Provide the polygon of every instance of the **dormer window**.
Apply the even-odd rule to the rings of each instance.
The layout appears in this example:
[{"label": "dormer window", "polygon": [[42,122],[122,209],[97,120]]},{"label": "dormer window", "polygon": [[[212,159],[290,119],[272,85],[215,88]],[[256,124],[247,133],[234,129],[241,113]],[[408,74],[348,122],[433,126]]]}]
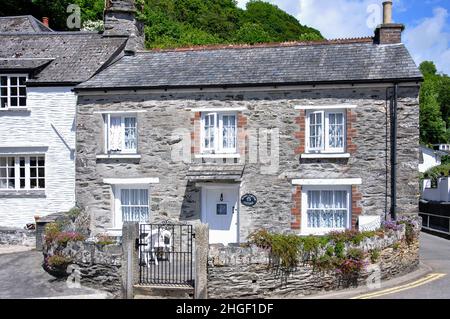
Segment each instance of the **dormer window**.
[{"label": "dormer window", "polygon": [[27,96],[26,91],[26,87],[27,75],[0,75],[0,109],[19,108],[26,108],[26,100]]}]

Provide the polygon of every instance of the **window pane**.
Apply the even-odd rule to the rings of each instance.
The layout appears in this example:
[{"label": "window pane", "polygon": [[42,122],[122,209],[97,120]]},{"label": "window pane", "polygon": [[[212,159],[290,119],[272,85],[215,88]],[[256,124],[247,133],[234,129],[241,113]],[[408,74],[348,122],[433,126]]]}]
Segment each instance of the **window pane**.
[{"label": "window pane", "polygon": [[7,178],[7,168],[0,167],[0,178]]},{"label": "window pane", "polygon": [[35,157],[30,157],[30,166],[37,166],[37,158]]},{"label": "window pane", "polygon": [[136,118],[125,118],[125,149],[130,150],[136,150],[137,146],[137,127]]},{"label": "window pane", "polygon": [[26,184],[25,183],[25,179],[20,179],[20,188],[23,189],[25,188]]},{"label": "window pane", "polygon": [[19,84],[21,85],[25,85],[26,79],[26,77],[20,77],[19,80]]},{"label": "window pane", "polygon": [[215,116],[214,114],[210,114],[205,116],[204,127],[204,142],[205,148],[209,149],[214,148],[215,144]]},{"label": "window pane", "polygon": [[42,179],[42,178],[38,180],[38,184],[39,188],[43,189],[44,187],[45,189],[45,179]]},{"label": "window pane", "polygon": [[0,167],[6,167],[7,159],[8,158],[3,157],[1,158],[0,159]]},{"label": "window pane", "polygon": [[18,80],[17,77],[10,77],[10,84],[12,85],[16,85],[18,84]]},{"label": "window pane", "polygon": [[109,136],[109,150],[115,152],[120,152],[122,149],[122,140],[124,133],[122,129],[122,121],[121,117],[112,117],[112,115],[110,119]]},{"label": "window pane", "polygon": [[15,164],[15,158],[13,157],[9,157],[7,163],[8,161],[8,166],[14,166]]},{"label": "window pane", "polygon": [[6,189],[7,187],[7,180],[5,179],[0,179],[0,189]]},{"label": "window pane", "polygon": [[1,96],[6,97],[8,95],[6,86],[5,88],[1,88],[0,92],[1,94]]},{"label": "window pane", "polygon": [[36,175],[37,171],[36,173],[36,168],[31,168],[30,166],[30,177],[33,177],[31,178],[36,177],[38,177]]},{"label": "window pane", "polygon": [[24,107],[26,106],[26,98],[21,97],[20,99],[19,97],[19,106]]},{"label": "window pane", "polygon": [[7,78],[6,76],[2,76],[1,78],[0,76],[0,82],[1,86],[7,86]]},{"label": "window pane", "polygon": [[236,127],[235,123],[236,121],[236,117],[234,116],[223,116],[223,148],[226,149],[235,149],[236,147]]},{"label": "window pane", "polygon": [[10,90],[12,96],[16,96],[18,95],[18,91],[17,87],[11,87]]},{"label": "window pane", "polygon": [[310,120],[309,127],[310,140],[309,138],[310,146],[310,148],[315,149],[320,149],[322,146],[322,133],[323,129],[322,122],[322,113],[312,113],[309,117]]},{"label": "window pane", "polygon": [[38,160],[38,166],[42,167],[45,166],[45,158],[43,157],[39,157]]},{"label": "window pane", "polygon": [[8,107],[7,100],[7,98],[1,98],[0,101],[0,106],[1,108],[5,108]]},{"label": "window pane", "polygon": [[331,113],[328,115],[329,119],[329,145],[327,145],[331,148],[343,148],[344,144],[344,117],[343,113]]},{"label": "window pane", "polygon": [[24,87],[20,87],[19,90],[19,95],[22,96],[26,96],[26,88]]},{"label": "window pane", "polygon": [[32,189],[37,188],[37,180],[35,179],[31,179],[30,182],[30,186]]}]

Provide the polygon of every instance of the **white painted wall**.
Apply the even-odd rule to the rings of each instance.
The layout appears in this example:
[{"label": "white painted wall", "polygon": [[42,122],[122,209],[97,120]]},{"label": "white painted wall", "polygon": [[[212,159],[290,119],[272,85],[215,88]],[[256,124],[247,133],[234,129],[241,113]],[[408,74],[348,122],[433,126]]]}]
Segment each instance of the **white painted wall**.
[{"label": "white painted wall", "polygon": [[433,150],[426,148],[421,148],[422,155],[423,159],[423,163],[419,163],[419,172],[423,173],[427,171],[429,169],[433,167],[441,165],[441,157],[434,152]]},{"label": "white painted wall", "polygon": [[450,178],[446,177],[447,178],[439,178],[437,188],[431,188],[431,180],[425,179],[423,183],[422,195],[422,199],[430,201],[446,202],[450,202]]},{"label": "white painted wall", "polygon": [[[47,146],[46,159],[46,198],[16,198],[0,197],[0,226],[19,227],[24,227],[26,223],[34,222],[34,215],[42,216],[72,208],[75,203],[75,169],[74,152],[69,149],[75,149],[75,125],[76,95],[71,91],[73,87],[48,87],[44,88],[27,88],[27,105],[29,111],[14,112],[10,111],[0,111],[0,153],[8,147],[16,147]],[[52,126],[53,125],[62,136],[62,139]]]}]

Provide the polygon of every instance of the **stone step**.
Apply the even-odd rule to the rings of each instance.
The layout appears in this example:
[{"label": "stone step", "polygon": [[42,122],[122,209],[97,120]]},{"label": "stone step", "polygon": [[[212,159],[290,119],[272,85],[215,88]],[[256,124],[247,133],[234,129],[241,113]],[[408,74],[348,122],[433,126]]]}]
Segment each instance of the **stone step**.
[{"label": "stone step", "polygon": [[193,299],[194,293],[194,287],[186,285],[187,286],[181,285],[134,285],[134,299]]}]

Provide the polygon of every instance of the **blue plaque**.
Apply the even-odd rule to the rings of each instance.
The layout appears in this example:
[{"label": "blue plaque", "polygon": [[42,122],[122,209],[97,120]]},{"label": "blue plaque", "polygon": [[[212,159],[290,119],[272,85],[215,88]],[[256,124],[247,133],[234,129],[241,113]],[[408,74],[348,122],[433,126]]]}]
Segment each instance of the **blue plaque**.
[{"label": "blue plaque", "polygon": [[246,194],[241,197],[241,203],[245,206],[247,206],[252,207],[256,205],[257,201],[257,197],[255,195],[251,194]]}]

